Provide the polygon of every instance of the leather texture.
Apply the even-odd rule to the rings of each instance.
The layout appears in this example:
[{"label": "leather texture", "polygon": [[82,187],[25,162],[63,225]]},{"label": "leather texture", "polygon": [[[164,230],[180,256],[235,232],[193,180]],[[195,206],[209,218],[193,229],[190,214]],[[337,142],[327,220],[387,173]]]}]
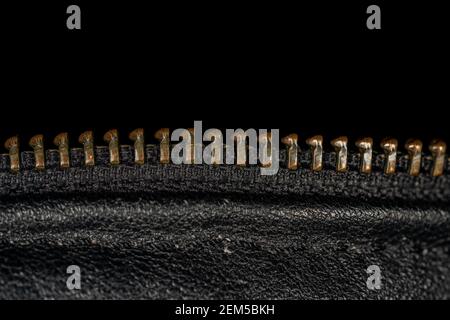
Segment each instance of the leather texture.
[{"label": "leather texture", "polygon": [[[57,150],[47,150],[45,171],[35,171],[33,152],[22,152],[21,157],[22,170],[17,174],[9,173],[9,157],[0,154],[0,298],[7,299],[282,299],[379,299],[450,298],[450,177],[448,164],[444,176],[433,177],[425,173],[413,178],[406,173],[408,157],[399,153],[396,174],[387,176],[382,173],[384,154],[375,154],[372,174],[367,175],[358,173],[359,154],[351,153],[349,157],[349,172],[335,173],[335,152],[324,153],[324,171],[314,173],[308,169],[309,153],[299,152],[301,168],[294,172],[282,167],[276,176],[261,176],[258,166],[242,168],[234,166],[160,165],[157,146],[146,146],[146,165],[136,166],[133,162],[133,148],[123,145],[120,150],[121,166],[110,166],[108,147],[96,147],[96,167],[83,167],[83,150],[71,149],[71,168],[63,170],[58,167],[59,160]],[[66,285],[67,269],[72,264],[81,268],[81,290],[69,290]],[[367,289],[367,267],[377,265],[381,270],[381,290]],[[422,172],[429,172],[432,159],[427,155],[422,162]],[[283,163],[285,155],[283,151],[280,158]]]},{"label": "leather texture", "polygon": [[[343,299],[365,298],[382,299],[437,298],[448,299],[450,295],[450,214],[448,204],[412,203],[407,204],[386,200],[359,200],[337,197],[264,195],[190,192],[128,193],[19,195],[0,199],[0,298],[7,299],[129,299]],[[78,265],[81,269],[81,290],[68,290],[66,285],[68,265]],[[367,268],[377,264],[381,270],[381,289],[373,291],[366,288]]]}]

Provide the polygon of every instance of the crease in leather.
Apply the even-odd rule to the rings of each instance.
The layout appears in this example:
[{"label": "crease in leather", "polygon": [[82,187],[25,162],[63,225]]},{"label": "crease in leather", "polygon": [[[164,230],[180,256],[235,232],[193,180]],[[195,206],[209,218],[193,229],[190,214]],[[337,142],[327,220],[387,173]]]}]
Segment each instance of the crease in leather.
[{"label": "crease in leather", "polygon": [[[93,299],[321,299],[394,299],[433,298],[448,299],[450,295],[450,220],[448,204],[411,203],[381,200],[358,201],[339,197],[295,196],[223,194],[187,192],[177,194],[168,192],[67,194],[20,195],[0,199],[0,298]],[[82,290],[69,291],[66,287],[66,267],[72,264],[80,265],[82,275]],[[367,266],[378,264],[382,272],[382,288],[378,291],[367,290]]]}]

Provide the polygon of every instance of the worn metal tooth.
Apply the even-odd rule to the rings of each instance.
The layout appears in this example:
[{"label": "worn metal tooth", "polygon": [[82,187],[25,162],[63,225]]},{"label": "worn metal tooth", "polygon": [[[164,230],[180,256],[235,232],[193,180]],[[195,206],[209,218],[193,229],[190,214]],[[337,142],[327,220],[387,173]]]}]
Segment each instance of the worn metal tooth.
[{"label": "worn metal tooth", "polygon": [[312,159],[311,168],[314,171],[318,171],[322,170],[323,164],[322,166],[323,148],[323,137],[320,135],[316,135],[306,140],[306,143],[310,146],[311,150]]},{"label": "worn metal tooth", "polygon": [[271,132],[267,132],[265,133],[261,133],[259,136],[259,148],[262,150],[266,150],[266,152],[261,153],[260,156],[260,166],[263,167],[271,167],[272,165],[273,158],[272,157],[272,137]]},{"label": "worn metal tooth", "polygon": [[247,164],[247,154],[250,154],[250,152],[254,152],[256,150],[250,150],[249,147],[246,142],[247,136],[245,132],[237,131],[234,135],[235,144],[236,148],[235,159],[236,157],[236,165],[241,167],[245,167]]},{"label": "worn metal tooth", "polygon": [[336,152],[336,171],[339,172],[343,172],[347,170],[347,166],[348,148],[347,150],[348,138],[345,136],[341,136],[331,141],[331,144],[334,148]]},{"label": "worn metal tooth", "polygon": [[[210,129],[205,132],[204,137],[205,141],[211,141],[211,143],[207,146],[205,150],[209,148],[209,163],[212,165],[218,165],[223,164],[223,160],[224,148],[227,148],[223,144],[222,132],[217,129]],[[207,159],[204,159],[206,163]]]},{"label": "worn metal tooth", "polygon": [[[186,163],[191,164],[201,164],[202,162],[203,151],[204,147],[203,143],[196,144],[195,141],[195,132],[194,128],[188,128],[187,130],[189,131],[191,144],[190,145],[191,152],[190,155],[190,159],[189,156],[186,160]],[[199,150],[201,151],[199,155],[196,154],[196,146],[199,146]],[[199,157],[199,158],[196,157],[200,156]],[[197,160],[201,159],[200,160],[200,161]]]},{"label": "worn metal tooth", "polygon": [[10,170],[13,172],[18,172],[20,169],[20,160],[19,141],[18,136],[14,136],[9,138],[5,141],[4,147],[9,151],[10,165]]},{"label": "worn metal tooth", "polygon": [[286,145],[287,151],[287,168],[290,170],[295,170],[299,167],[298,160],[298,135],[296,134],[291,134],[281,139],[281,142]]},{"label": "worn metal tooth", "polygon": [[363,173],[371,173],[372,167],[372,155],[373,143],[373,139],[369,137],[368,137],[357,140],[355,144],[358,149],[359,149],[361,161],[360,162],[360,172]]},{"label": "worn metal tooth", "polygon": [[135,161],[136,164],[140,165],[144,164],[145,160],[145,146],[144,133],[144,129],[140,128],[133,130],[129,135],[129,139],[133,141],[134,141],[134,145]]},{"label": "worn metal tooth", "polygon": [[195,162],[195,141],[194,128],[188,128],[187,130],[189,131],[190,137],[190,155],[187,156],[186,161],[187,164],[194,164]]},{"label": "worn metal tooth", "polygon": [[68,134],[69,133],[65,132],[57,135],[54,139],[53,143],[57,146],[59,151],[60,165],[61,168],[67,168],[70,166],[69,147],[69,143]]},{"label": "worn metal tooth", "polygon": [[170,162],[170,132],[169,128],[161,128],[161,129],[157,131],[154,135],[155,138],[160,141],[160,163],[165,164],[171,163]]},{"label": "worn metal tooth", "polygon": [[380,145],[382,149],[383,149],[385,154],[384,173],[387,174],[394,174],[396,170],[396,162],[397,150],[398,142],[396,139],[386,138],[381,141]]},{"label": "worn metal tooth", "polygon": [[29,141],[29,145],[33,148],[34,152],[35,160],[35,167],[37,170],[41,170],[45,169],[45,160],[43,135],[39,134],[32,137]]},{"label": "worn metal tooth", "polygon": [[95,165],[94,146],[94,141],[93,132],[91,131],[86,131],[80,135],[78,139],[79,143],[83,144],[85,160],[85,165],[88,166],[93,166]]},{"label": "worn metal tooth", "polygon": [[408,139],[405,144],[405,148],[407,151],[409,155],[409,163],[408,174],[414,176],[415,176],[419,175],[421,166],[421,160],[423,143],[419,140],[413,139]]},{"label": "worn metal tooth", "polygon": [[[195,152],[196,149],[194,148],[196,147],[195,140],[194,128],[188,128],[189,134],[190,132],[191,148],[190,146],[191,152],[191,157],[187,159],[187,163],[194,164],[198,163],[202,163],[202,158],[200,158],[200,162],[197,161],[197,156]],[[201,146],[200,147],[201,152],[200,157],[204,156],[203,155],[203,151],[204,145],[201,143],[197,145]]]},{"label": "worn metal tooth", "polygon": [[446,156],[446,149],[447,147],[445,142],[444,141],[435,139],[430,144],[429,149],[432,154],[433,158],[433,164],[431,172],[432,177],[433,176],[439,176],[443,174],[445,166]]},{"label": "worn metal tooth", "polygon": [[119,144],[118,132],[115,128],[106,132],[103,137],[104,141],[108,143],[109,150],[110,156],[110,164],[113,165],[117,165],[120,163]]}]

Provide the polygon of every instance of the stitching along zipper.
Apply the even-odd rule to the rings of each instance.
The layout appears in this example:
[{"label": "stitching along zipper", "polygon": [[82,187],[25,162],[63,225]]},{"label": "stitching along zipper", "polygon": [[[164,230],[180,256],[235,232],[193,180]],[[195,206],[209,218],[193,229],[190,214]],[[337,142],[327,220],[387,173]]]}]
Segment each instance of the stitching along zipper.
[{"label": "stitching along zipper", "polygon": [[[379,143],[383,154],[378,154],[374,147],[373,138],[361,138],[354,143],[359,152],[355,155],[359,162],[359,173],[370,174],[373,170],[373,163],[382,161],[381,167],[385,175],[394,175],[399,167],[406,168],[407,173],[412,176],[424,174],[436,177],[445,174],[450,160],[446,155],[446,143],[441,140],[434,140],[428,145],[431,156],[423,153],[423,144],[420,140],[414,139],[408,140],[405,145],[406,155],[398,151],[398,140],[390,138],[384,139]],[[285,151],[280,154],[280,162],[284,162],[284,167],[292,171],[301,169],[306,161],[299,161],[302,154],[297,134],[290,134],[280,140],[285,147]],[[309,155],[305,155],[302,159],[308,161],[310,170],[315,171],[320,171],[324,168],[323,161],[324,155],[323,138],[320,134],[306,139],[306,144],[309,148]],[[334,150],[335,168],[336,172],[345,172],[349,170],[349,164],[348,137],[342,136],[331,141],[330,143]],[[59,167],[63,169],[71,167],[70,154],[80,148],[69,148],[68,132],[57,134],[53,141],[59,155]],[[9,158],[9,170],[14,173],[21,172],[21,159],[24,154],[20,152],[18,136],[14,136],[6,140],[4,146],[9,152],[0,156]],[[103,147],[94,145],[94,136],[92,131],[86,131],[80,135],[78,141],[83,146],[84,166],[91,167],[96,165],[95,148]],[[103,139],[108,144],[109,154],[109,165],[116,166],[121,163],[120,150],[123,145],[120,145],[118,131],[114,129],[104,133]],[[146,164],[144,130],[140,128],[129,133],[129,139],[133,142],[134,162],[137,166]],[[46,154],[43,135],[32,136],[28,145],[33,149],[35,170],[46,170]],[[170,156],[171,146],[169,128],[162,128],[153,135],[159,142],[159,161],[162,165],[171,163]],[[188,129],[191,136],[191,154],[187,155],[187,164],[194,164],[194,129]],[[236,166],[247,166],[246,159],[246,152],[237,152],[235,159]],[[270,133],[258,139],[266,139],[264,146],[268,146],[272,139]],[[221,163],[217,155],[212,155],[212,164],[216,165]],[[238,141],[245,141],[245,133],[234,137]],[[407,165],[403,165],[406,159]]]}]

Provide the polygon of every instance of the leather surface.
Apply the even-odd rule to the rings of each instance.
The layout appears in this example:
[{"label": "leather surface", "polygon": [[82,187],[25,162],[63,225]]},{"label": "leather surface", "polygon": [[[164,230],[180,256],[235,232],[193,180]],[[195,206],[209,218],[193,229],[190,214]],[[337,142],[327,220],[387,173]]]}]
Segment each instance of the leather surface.
[{"label": "leather surface", "polygon": [[[0,199],[0,298],[30,298],[61,299],[84,298],[219,299],[273,299],[378,298],[450,298],[450,215],[448,204],[402,204],[398,202],[366,200],[357,201],[342,198],[309,196],[234,195],[230,194],[152,192],[128,194],[117,193],[84,195],[76,194],[22,195]],[[367,266],[376,264],[381,268],[382,284],[380,291],[372,291],[366,288]],[[66,267],[75,264],[81,268],[81,290],[68,290],[66,286]]]}]

